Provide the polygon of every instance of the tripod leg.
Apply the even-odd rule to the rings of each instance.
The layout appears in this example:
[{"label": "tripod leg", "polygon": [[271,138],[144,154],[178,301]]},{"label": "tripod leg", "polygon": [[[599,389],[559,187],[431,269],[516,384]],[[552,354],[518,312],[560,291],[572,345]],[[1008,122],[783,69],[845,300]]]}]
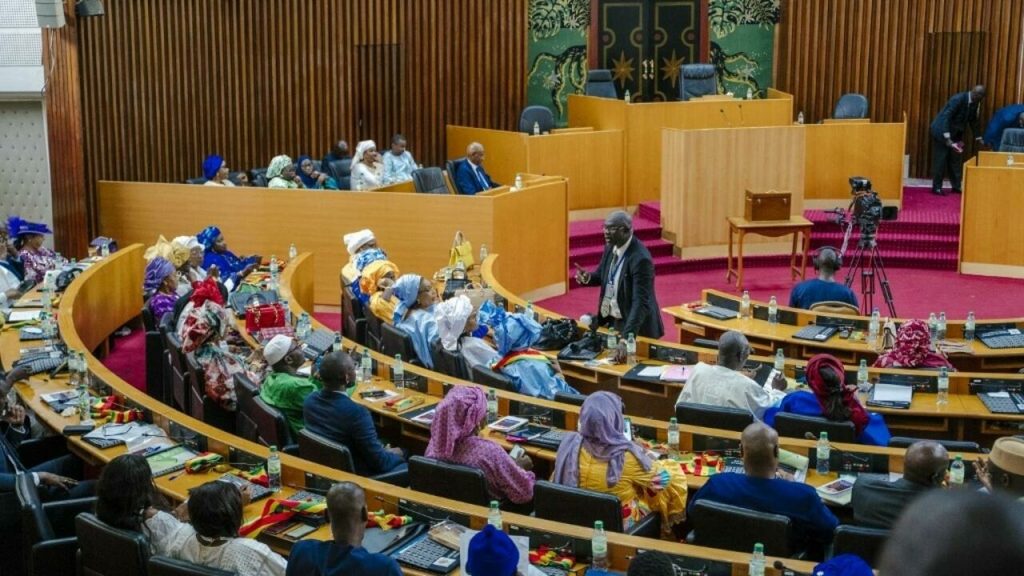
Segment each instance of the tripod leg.
[{"label": "tripod leg", "polygon": [[884,265],[883,260],[876,246],[873,250],[874,254],[873,259],[873,263],[880,280],[881,289],[883,298],[887,305],[891,317],[895,317],[896,313],[891,288]]},{"label": "tripod leg", "polygon": [[844,280],[844,283],[847,288],[851,288],[855,274],[860,266],[863,255],[863,249],[858,248],[851,261],[850,266],[848,269],[847,275]]},{"label": "tripod leg", "polygon": [[863,300],[863,311],[865,315],[869,315],[873,312],[874,306],[873,298],[875,293],[875,275],[873,254],[869,253],[868,258],[869,262],[865,265],[861,265],[861,289]]}]

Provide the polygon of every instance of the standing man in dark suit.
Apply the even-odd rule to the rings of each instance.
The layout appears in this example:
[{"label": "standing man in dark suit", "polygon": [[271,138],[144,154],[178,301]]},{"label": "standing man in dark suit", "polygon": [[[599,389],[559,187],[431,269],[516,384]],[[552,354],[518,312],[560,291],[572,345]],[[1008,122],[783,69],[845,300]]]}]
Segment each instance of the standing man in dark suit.
[{"label": "standing man in dark suit", "polygon": [[466,160],[456,165],[455,184],[459,194],[472,195],[498,187],[500,185],[493,181],[484,169],[483,164],[485,156],[484,148],[479,142],[473,142],[467,147]]},{"label": "standing man in dark suit", "polygon": [[953,193],[961,193],[962,166],[964,146],[963,137],[968,124],[977,143],[984,142],[979,124],[979,108],[986,95],[986,88],[982,85],[977,85],[970,91],[956,94],[946,104],[931,124],[930,129],[933,152],[933,163],[932,170],[933,176],[932,193],[938,195],[945,195],[942,187],[944,175],[949,172]]},{"label": "standing man in dark suit", "polygon": [[630,215],[623,211],[616,211],[609,215],[604,222],[605,249],[598,269],[591,274],[577,266],[576,281],[583,286],[601,285],[598,325],[611,325],[623,336],[630,334],[660,339],[664,332],[659,306],[656,300],[654,285],[654,265],[650,253],[642,243],[633,237],[632,222]]}]

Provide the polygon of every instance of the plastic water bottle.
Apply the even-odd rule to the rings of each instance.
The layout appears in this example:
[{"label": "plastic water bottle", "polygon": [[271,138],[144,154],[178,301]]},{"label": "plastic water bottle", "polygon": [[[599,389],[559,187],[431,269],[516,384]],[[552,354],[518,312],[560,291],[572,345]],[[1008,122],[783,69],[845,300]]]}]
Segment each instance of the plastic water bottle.
[{"label": "plastic water bottle", "polygon": [[332,347],[332,352],[339,352],[343,350],[342,338],[340,333],[336,333],[334,343]]},{"label": "plastic water bottle", "polygon": [[816,449],[816,457],[817,461],[816,466],[816,470],[819,475],[825,475],[829,473],[830,469],[830,446],[827,432],[822,431],[819,438]]},{"label": "plastic water bottle", "polygon": [[938,320],[935,313],[930,313],[928,321],[929,332],[930,338],[932,345],[936,342],[938,333]]},{"label": "plastic water bottle", "polygon": [[1015,165],[1015,160],[1012,154],[1011,154],[1007,156],[1006,163],[1007,167],[1011,167]]},{"label": "plastic water bottle", "polygon": [[82,382],[81,373],[79,367],[78,357],[76,351],[70,350],[67,356],[67,365],[69,373],[69,383],[72,388],[78,389]]},{"label": "plastic water bottle", "polygon": [[780,373],[784,373],[785,363],[785,358],[784,351],[780,346],[777,350],[774,361],[774,369]]},{"label": "plastic water bottle", "polygon": [[305,340],[308,338],[311,331],[311,322],[309,314],[307,312],[303,312],[300,316],[296,328],[296,335],[299,340]]},{"label": "plastic water bottle", "polygon": [[532,301],[527,301],[527,303],[524,312],[525,316],[530,319],[535,319],[535,313],[534,313]]},{"label": "plastic water bottle", "polygon": [[487,405],[487,422],[492,423],[498,420],[498,401],[495,389],[493,388],[489,388],[486,395]]},{"label": "plastic water bottle", "polygon": [[88,423],[92,422],[91,415],[91,400],[89,391],[88,382],[84,379],[80,379],[80,383],[78,387],[78,405],[79,409],[80,423]]},{"label": "plastic water bottle", "polygon": [[746,94],[746,100],[752,100],[753,98],[753,94],[752,89],[748,87]]},{"label": "plastic water bottle", "polygon": [[487,522],[498,530],[502,530],[503,521],[502,520],[502,514],[497,500],[491,500],[489,506],[489,510]]},{"label": "plastic water bottle", "polygon": [[521,174],[517,173],[514,182],[514,186],[517,190],[521,190],[523,187],[523,180]]},{"label": "plastic water bottle", "polygon": [[778,324],[778,304],[776,296],[772,295],[770,298],[768,308],[768,320],[769,324],[774,325]]},{"label": "plastic water bottle", "polygon": [[100,256],[104,258],[110,255],[110,249],[109,242],[103,242],[100,246]]},{"label": "plastic water bottle", "polygon": [[744,290],[742,297],[740,308],[740,316],[743,318],[751,318],[752,314],[751,298],[748,291]]},{"label": "plastic water bottle", "polygon": [[869,324],[868,339],[868,344],[873,347],[876,346],[881,328],[880,319],[880,313],[877,307],[875,307],[872,312]]},{"label": "plastic water bottle", "polygon": [[973,341],[975,338],[976,320],[974,312],[970,311],[967,316],[965,323],[964,330],[964,339],[969,342]]},{"label": "plastic water bottle", "polygon": [[937,405],[942,406],[948,405],[949,397],[949,379],[947,366],[941,367],[937,381]]},{"label": "plastic water bottle", "polygon": [[539,122],[535,121],[533,125],[533,135],[540,135],[541,133]]},{"label": "plastic water bottle", "polygon": [[766,562],[764,550],[764,545],[761,543],[755,543],[753,553],[749,564],[748,571],[748,576],[765,576]]},{"label": "plastic water bottle", "polygon": [[631,95],[629,89],[626,89],[624,94],[624,98],[623,98],[625,103],[628,104],[631,102]]},{"label": "plastic water bottle", "polygon": [[296,259],[298,255],[298,251],[295,243],[291,243],[289,249],[288,256],[290,262]]},{"label": "plastic water bottle", "polygon": [[394,383],[396,390],[400,393],[404,391],[405,382],[404,371],[404,365],[402,359],[401,354],[395,354],[395,363],[393,367],[393,371]]},{"label": "plastic water bottle", "polygon": [[272,255],[270,260],[269,271],[272,279],[276,279],[279,272],[279,263],[275,255]]},{"label": "plastic water bottle", "polygon": [[486,244],[481,244],[479,254],[479,261],[481,265],[486,258],[487,258],[489,254]]},{"label": "plastic water bottle", "polygon": [[592,567],[601,570],[607,570],[609,566],[607,538],[602,521],[599,520],[594,522],[594,531],[591,542],[592,560]]},{"label": "plastic water bottle", "polygon": [[285,322],[285,326],[292,326],[292,315],[288,300],[282,299],[281,303],[284,310]]},{"label": "plastic water bottle", "polygon": [[868,379],[869,375],[866,359],[861,359],[857,371],[857,382],[858,390],[865,393],[869,387]]},{"label": "plastic water bottle", "polygon": [[41,294],[41,298],[42,306],[45,312],[52,313],[52,301],[51,292],[50,288],[44,285],[40,290]]},{"label": "plastic water bottle", "polygon": [[950,473],[949,482],[951,485],[958,486],[963,485],[965,478],[965,466],[962,455],[957,454],[950,467]]},{"label": "plastic water bottle", "polygon": [[947,330],[947,318],[945,312],[940,312],[938,319],[937,328],[937,340],[943,340],[946,338]]},{"label": "plastic water bottle", "polygon": [[679,450],[680,435],[678,422],[676,417],[671,417],[669,421],[667,432],[667,441],[670,455],[676,455]]},{"label": "plastic water bottle", "polygon": [[633,333],[629,333],[625,342],[626,347],[627,365],[634,366],[638,363],[637,354],[637,344],[635,336]]},{"label": "plastic water bottle", "polygon": [[805,121],[805,117],[803,111],[799,111],[797,117],[797,124],[802,125],[803,125]]},{"label": "plastic water bottle", "polygon": [[610,350],[616,350],[618,347],[618,340],[616,332],[614,330],[610,330],[607,337],[606,346]]},{"label": "plastic water bottle", "polygon": [[267,462],[268,486],[272,491],[276,492],[280,490],[281,486],[281,461],[276,446],[272,445],[270,447],[270,453]]}]

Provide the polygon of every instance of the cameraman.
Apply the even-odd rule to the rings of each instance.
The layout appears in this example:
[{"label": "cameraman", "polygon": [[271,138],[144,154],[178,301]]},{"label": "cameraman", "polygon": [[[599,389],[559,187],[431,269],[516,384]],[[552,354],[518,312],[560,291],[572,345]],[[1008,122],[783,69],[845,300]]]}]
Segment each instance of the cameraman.
[{"label": "cameraman", "polygon": [[813,260],[814,267],[817,273],[817,278],[804,281],[794,286],[791,292],[789,306],[793,308],[811,309],[814,305],[823,302],[842,302],[847,303],[855,307],[859,307],[857,298],[853,291],[842,283],[836,282],[835,273],[841,268],[841,257],[836,249],[828,245],[818,250]]}]

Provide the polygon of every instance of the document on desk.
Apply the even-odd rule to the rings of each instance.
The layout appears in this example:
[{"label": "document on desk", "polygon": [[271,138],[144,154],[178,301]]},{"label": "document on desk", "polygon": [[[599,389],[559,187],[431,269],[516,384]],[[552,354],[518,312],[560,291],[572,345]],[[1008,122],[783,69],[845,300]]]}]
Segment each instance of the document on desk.
[{"label": "document on desk", "polygon": [[660,378],[664,372],[665,366],[648,366],[639,371],[638,375],[639,377],[656,378]]},{"label": "document on desk", "polygon": [[8,316],[8,321],[12,323],[38,320],[42,311],[40,310],[12,310]]},{"label": "document on desk", "polygon": [[912,402],[913,390],[912,386],[878,383],[874,387],[872,396],[872,400],[880,402],[908,403]]}]

